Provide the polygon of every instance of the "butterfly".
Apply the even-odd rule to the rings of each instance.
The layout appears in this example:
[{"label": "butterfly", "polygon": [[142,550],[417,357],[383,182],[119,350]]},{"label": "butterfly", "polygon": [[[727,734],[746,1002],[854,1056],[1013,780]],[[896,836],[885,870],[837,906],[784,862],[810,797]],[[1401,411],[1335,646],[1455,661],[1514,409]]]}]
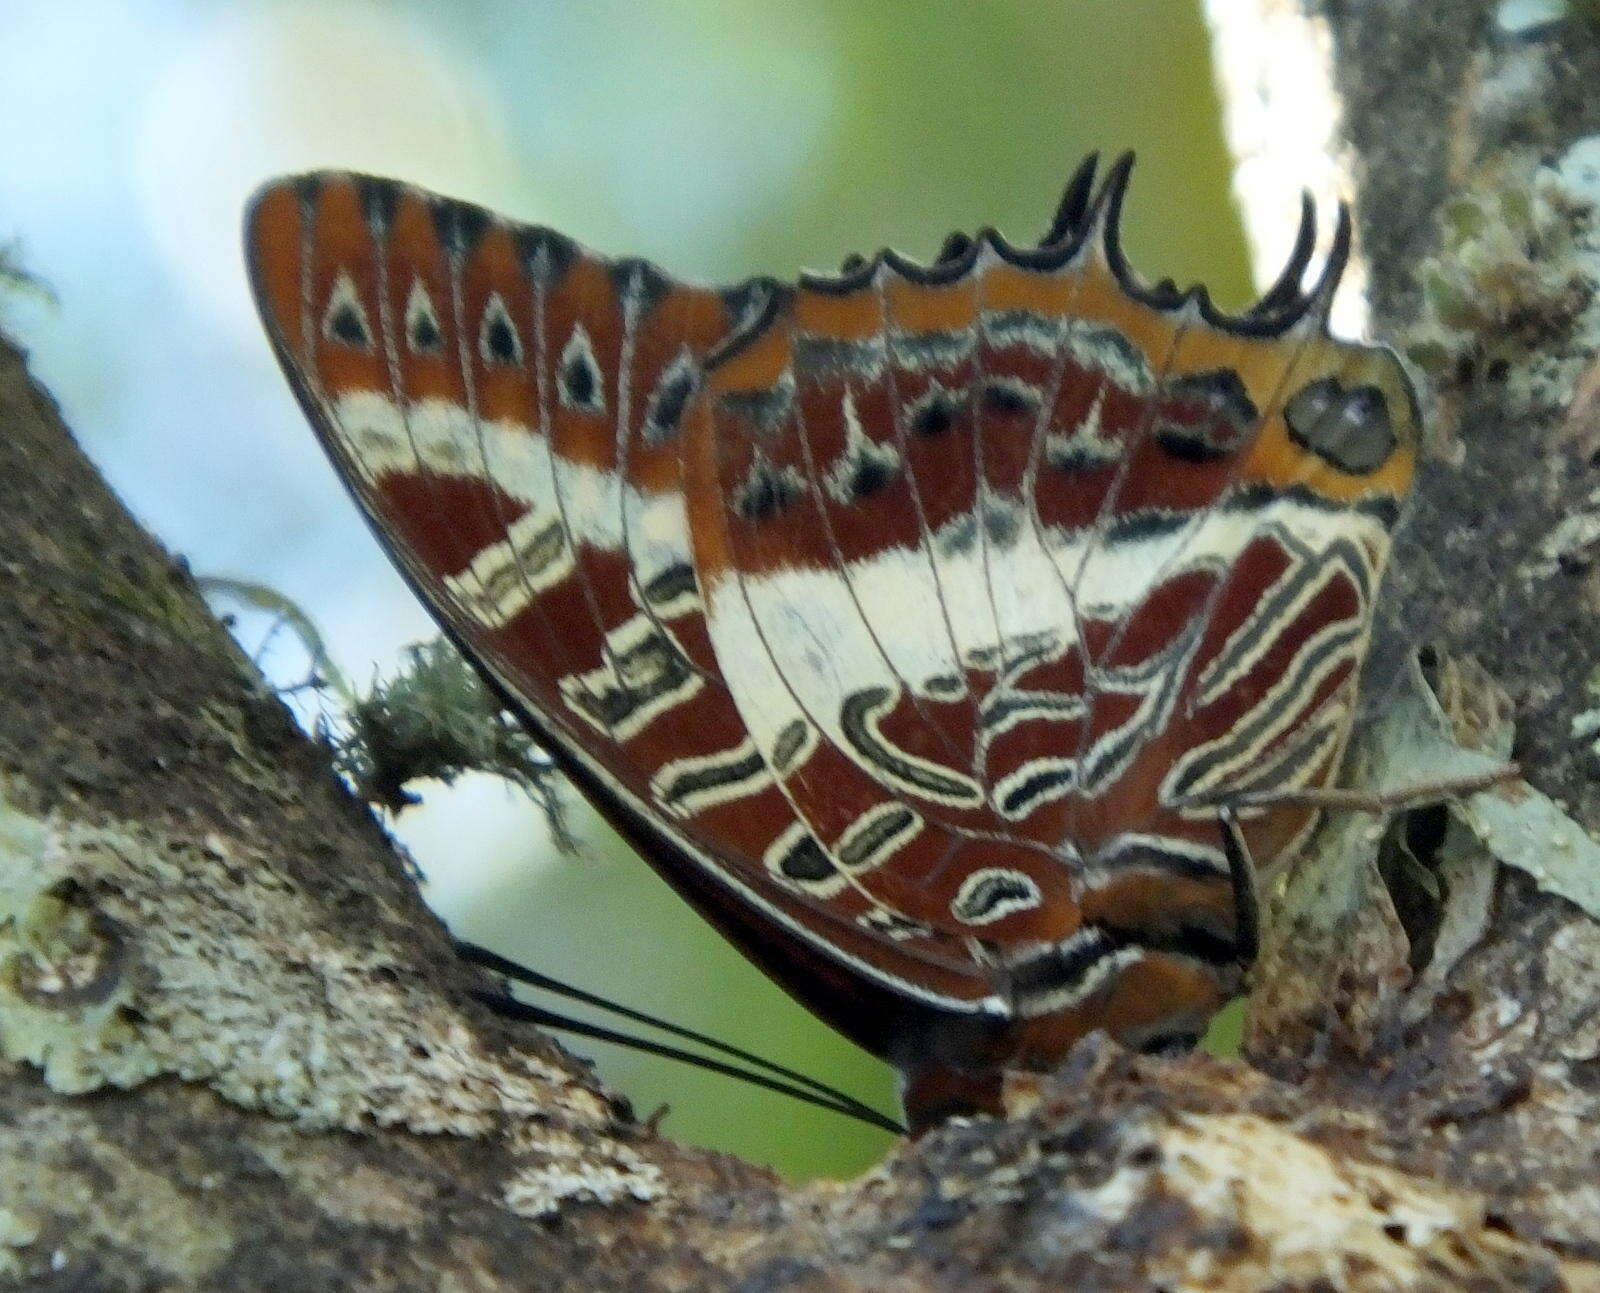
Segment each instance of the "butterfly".
[{"label": "butterfly", "polygon": [[1254,956],[1249,873],[1292,857],[1318,818],[1302,794],[1334,778],[1350,729],[1374,601],[1418,449],[1418,403],[1391,351],[1332,339],[1327,314],[1351,245],[1343,209],[1321,273],[1303,287],[1316,236],[1309,199],[1283,276],[1241,315],[1218,312],[1203,289],[1142,282],[1127,265],[1117,233],[1132,157],[1098,177],[1095,157],[1080,166],[1041,242],[1018,247],[991,229],[951,237],[929,265],[885,251],[827,275],[694,287],[639,259],[606,259],[557,234],[381,178],[323,172],[269,182],[250,203],[245,237],[249,272],[267,334],[301,404],[349,490],[418,596],[571,778],[651,864],[733,944],[823,1020],[898,1068],[911,1127],[995,1105],[1006,1069],[1046,1070],[1095,1028],[1146,1050],[1193,1042]]}]

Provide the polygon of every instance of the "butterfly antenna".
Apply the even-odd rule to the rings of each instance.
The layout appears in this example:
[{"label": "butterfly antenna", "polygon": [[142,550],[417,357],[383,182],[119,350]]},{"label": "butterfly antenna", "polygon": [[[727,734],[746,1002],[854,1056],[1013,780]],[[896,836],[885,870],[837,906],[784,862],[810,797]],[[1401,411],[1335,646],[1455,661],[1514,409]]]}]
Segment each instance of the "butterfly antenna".
[{"label": "butterfly antenna", "polygon": [[617,1044],[743,1080],[895,1133],[904,1135],[907,1129],[895,1120],[834,1087],[758,1055],[698,1031],[675,1024],[532,970],[477,944],[455,938],[453,946],[462,959],[524,985],[552,993],[700,1045],[752,1066],[750,1070],[673,1046],[621,1033],[603,1026],[571,1018],[505,994],[475,992],[473,997],[501,1014],[550,1028]]},{"label": "butterfly antenna", "polygon": [[902,1124],[846,1096],[836,1100],[763,1074],[663,1043],[654,1042],[555,1012],[509,995],[474,990],[473,998],[502,1016],[533,1023],[542,1027],[616,1044],[644,1053],[671,1059],[707,1071],[729,1076],[817,1107],[902,1135],[908,1132]]}]

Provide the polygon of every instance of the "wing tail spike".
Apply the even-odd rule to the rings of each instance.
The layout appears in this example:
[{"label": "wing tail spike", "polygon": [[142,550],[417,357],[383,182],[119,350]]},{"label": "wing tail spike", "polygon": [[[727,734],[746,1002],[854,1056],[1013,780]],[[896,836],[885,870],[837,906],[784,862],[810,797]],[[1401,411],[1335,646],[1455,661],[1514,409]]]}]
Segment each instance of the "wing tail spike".
[{"label": "wing tail spike", "polygon": [[1074,172],[1067,184],[1052,223],[1038,244],[1042,250],[1071,240],[1080,232],[1089,213],[1095,178],[1099,162],[1099,152],[1088,153]]},{"label": "wing tail spike", "polygon": [[1303,279],[1315,247],[1317,227],[1316,202],[1308,189],[1301,194],[1301,211],[1298,229],[1286,263],[1276,280],[1247,312],[1249,317],[1258,319],[1280,314],[1288,314],[1303,306],[1306,300],[1301,291]]},{"label": "wing tail spike", "polygon": [[1348,203],[1340,202],[1338,209],[1333,239],[1321,272],[1316,282],[1306,294],[1306,308],[1309,315],[1325,328],[1332,306],[1333,300],[1351,256],[1353,237],[1352,217]]},{"label": "wing tail spike", "polygon": [[951,264],[964,258],[970,250],[973,239],[963,232],[957,231],[947,236],[933,262],[934,267]]},{"label": "wing tail spike", "polygon": [[1106,174],[1085,221],[1086,236],[1097,246],[1107,266],[1124,286],[1132,285],[1133,279],[1121,246],[1120,225],[1124,202],[1135,158],[1134,152],[1128,151],[1118,157]]}]

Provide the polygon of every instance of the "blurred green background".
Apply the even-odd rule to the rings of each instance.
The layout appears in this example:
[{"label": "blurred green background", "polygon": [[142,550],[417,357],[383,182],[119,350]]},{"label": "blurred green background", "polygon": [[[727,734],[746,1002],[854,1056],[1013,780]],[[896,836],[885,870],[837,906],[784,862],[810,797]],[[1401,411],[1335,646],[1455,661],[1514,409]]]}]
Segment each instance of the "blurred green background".
[{"label": "blurred green background", "polygon": [[[1086,151],[1139,151],[1124,240],[1144,276],[1206,281],[1224,305],[1250,295],[1198,0],[463,0],[443,4],[314,0],[4,0],[0,31],[0,236],[55,290],[59,305],[8,299],[0,309],[116,489],[195,570],[267,582],[296,600],[321,624],[340,663],[355,677],[393,667],[401,645],[431,632],[337,487],[277,374],[245,293],[237,252],[239,211],[250,188],[272,174],[330,164],[395,175],[565,231],[604,252],[647,255],[677,274],[723,281],[837,264],[843,254],[887,244],[926,258],[949,230],[991,224],[1024,242],[1046,227],[1065,178]],[[534,808],[484,778],[437,792],[395,824],[426,874],[429,898],[457,931],[538,968],[761,1052],[893,1109],[889,1073],[814,1021],[717,940],[582,808],[580,857],[556,857]],[[597,1047],[599,1071],[643,1113],[668,1103],[667,1132],[806,1175],[852,1173],[883,1153],[889,1138],[824,1112],[659,1061]],[[305,657],[263,617],[243,614],[239,634],[279,682],[303,677]]]}]

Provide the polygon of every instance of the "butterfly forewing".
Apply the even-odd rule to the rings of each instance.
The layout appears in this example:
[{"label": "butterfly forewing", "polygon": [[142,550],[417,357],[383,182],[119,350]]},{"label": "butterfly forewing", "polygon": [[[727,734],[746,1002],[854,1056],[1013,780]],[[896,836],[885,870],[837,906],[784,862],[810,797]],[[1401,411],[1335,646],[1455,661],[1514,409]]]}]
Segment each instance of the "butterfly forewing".
[{"label": "butterfly forewing", "polygon": [[443,624],[570,765],[584,786],[679,881],[694,866],[713,882],[697,899],[758,918],[770,968],[804,996],[775,953],[785,939],[828,950],[856,976],[922,985],[913,997],[959,1011],[993,992],[964,947],[929,938],[909,922],[888,937],[818,891],[816,872],[826,863],[770,765],[798,762],[806,745],[792,732],[774,751],[758,746],[725,681],[707,627],[684,493],[685,430],[696,410],[705,356],[772,293],[762,283],[725,292],[674,285],[639,263],[610,264],[550,232],[505,224],[476,209],[384,181],[328,174],[270,186],[253,205],[248,234],[252,276],[271,337],[313,423],[376,530]]},{"label": "butterfly forewing", "polygon": [[[1192,1028],[1236,977],[1235,893],[1215,816],[1229,794],[1325,784],[1338,766],[1395,507],[1409,480],[1416,421],[1406,381],[1389,353],[1330,341],[1324,321],[1346,242],[1311,291],[1300,292],[1309,228],[1281,285],[1246,316],[1220,317],[1201,294],[1141,287],[1127,270],[1115,239],[1125,164],[1090,198],[1091,165],[1080,171],[1043,246],[1019,250],[991,232],[952,241],[932,267],[887,254],[787,288],[761,279],[723,291],[679,284],[643,262],[601,259],[561,237],[385,181],[325,174],[269,185],[253,205],[247,237],[253,282],[279,356],[336,463],[383,540],[440,620],[649,860],[762,966],[841,1029],[902,1065],[926,1116],[944,1098],[965,1100],[1003,1063],[1047,1064],[1092,1026],[1141,1042]],[[1251,851],[1269,865],[1291,850],[1313,821],[1306,809],[1256,809],[1244,822]],[[930,1075],[955,1073],[960,1097],[929,1091]]]}]

